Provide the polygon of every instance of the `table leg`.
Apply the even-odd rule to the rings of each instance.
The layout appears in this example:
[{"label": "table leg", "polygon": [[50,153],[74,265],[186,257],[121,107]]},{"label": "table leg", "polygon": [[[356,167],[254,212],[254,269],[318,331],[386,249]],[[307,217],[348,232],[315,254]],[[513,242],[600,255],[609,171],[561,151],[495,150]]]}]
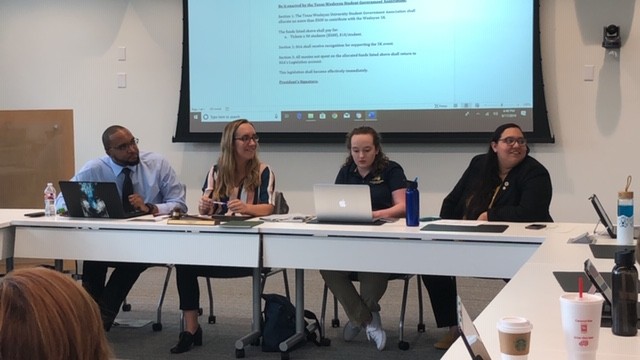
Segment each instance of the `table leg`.
[{"label": "table leg", "polygon": [[296,333],[289,338],[280,343],[279,348],[281,352],[286,352],[297,344],[305,340],[304,330],[305,326],[304,313],[304,269],[295,269],[296,297]]},{"label": "table leg", "polygon": [[9,257],[5,259],[5,269],[6,273],[8,273],[14,269],[14,259],[13,257]]},{"label": "table leg", "polygon": [[261,335],[260,329],[261,321],[261,274],[259,268],[253,269],[252,294],[252,304],[253,308],[252,321],[252,328],[250,333],[237,340],[235,344],[236,352],[243,350],[246,345],[251,344],[258,340]]}]

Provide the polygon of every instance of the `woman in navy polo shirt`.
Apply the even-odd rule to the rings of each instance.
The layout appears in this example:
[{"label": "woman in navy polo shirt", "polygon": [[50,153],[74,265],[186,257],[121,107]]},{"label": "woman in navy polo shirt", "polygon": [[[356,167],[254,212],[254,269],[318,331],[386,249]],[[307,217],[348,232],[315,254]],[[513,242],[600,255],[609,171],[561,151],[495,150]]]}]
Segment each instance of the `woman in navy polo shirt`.
[{"label": "woman in navy polo shirt", "polygon": [[[392,161],[382,152],[380,135],[371,127],[364,126],[353,129],[348,135],[346,143],[349,155],[340,170],[335,180],[335,184],[368,184],[371,192],[373,218],[401,218],[405,216],[406,177],[402,168],[398,163]],[[351,341],[359,334],[362,329],[366,329],[367,338],[375,344],[378,350],[383,350],[386,343],[386,334],[382,327],[379,313],[380,309],[379,301],[385,292],[390,274],[340,271],[331,271],[321,270],[321,274],[326,283],[343,307],[350,321],[345,325],[343,334],[345,341]],[[360,284],[360,293],[358,293],[352,281],[354,273]]]}]

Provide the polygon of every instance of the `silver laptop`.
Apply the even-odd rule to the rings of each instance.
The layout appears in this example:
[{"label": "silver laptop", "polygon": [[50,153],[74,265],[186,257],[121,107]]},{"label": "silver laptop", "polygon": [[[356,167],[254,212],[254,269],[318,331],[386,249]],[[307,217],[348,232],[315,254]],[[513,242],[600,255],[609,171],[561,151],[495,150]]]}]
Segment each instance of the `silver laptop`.
[{"label": "silver laptop", "polygon": [[368,185],[349,185],[327,184],[316,184],[314,187],[314,195],[315,211],[318,222],[347,223],[373,223],[371,201],[370,189]]},{"label": "silver laptop", "polygon": [[[612,222],[608,215],[604,209],[596,194],[593,194],[589,199],[593,206],[599,218],[601,223],[605,226],[607,232],[611,238],[616,238],[616,226]],[[634,239],[638,239],[640,236],[640,227],[634,225]]]}]

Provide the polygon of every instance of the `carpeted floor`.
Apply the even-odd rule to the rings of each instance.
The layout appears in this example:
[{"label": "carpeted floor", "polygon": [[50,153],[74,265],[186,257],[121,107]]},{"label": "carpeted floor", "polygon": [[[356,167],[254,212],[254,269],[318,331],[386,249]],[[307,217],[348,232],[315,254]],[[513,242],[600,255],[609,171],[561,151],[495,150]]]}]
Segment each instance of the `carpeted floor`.
[{"label": "carpeted floor", "polygon": [[[148,325],[141,327],[115,327],[107,334],[118,359],[235,359],[234,342],[249,331],[251,318],[251,282],[250,278],[213,280],[216,324],[207,324],[208,304],[205,281],[201,279],[201,304],[206,314],[199,319],[204,332],[204,345],[183,354],[170,354],[169,350],[178,340],[180,313],[178,309],[178,298],[174,276],[171,277],[162,313],[162,331],[153,332],[151,323],[156,317],[156,306],[167,270],[161,266],[144,271],[127,299],[133,309],[129,312],[121,312],[118,318],[124,323],[136,320],[149,321]],[[388,336],[386,349],[382,352],[377,351],[374,345],[367,342],[364,332],[354,341],[347,344],[342,338],[342,328],[330,328],[332,314],[327,314],[327,335],[331,340],[330,347],[317,347],[310,343],[290,353],[290,359],[439,359],[444,352],[433,348],[433,343],[445,333],[446,329],[436,329],[434,319],[426,291],[423,286],[426,332],[417,333],[418,315],[416,281],[414,277],[409,290],[404,337],[410,344],[410,349],[404,352],[398,348],[398,323],[400,312],[403,281],[391,281],[389,287],[381,302],[383,324]],[[504,286],[504,281],[472,278],[458,278],[458,291],[471,315],[474,319]],[[318,271],[305,271],[305,292],[306,308],[320,316],[323,283]],[[248,346],[245,351],[246,359],[280,359],[280,353],[262,353],[259,347]],[[275,275],[268,280],[265,293],[285,293],[281,275]],[[339,306],[341,326],[347,322],[346,317]],[[291,291],[295,293],[293,284],[294,272],[289,270]]]}]

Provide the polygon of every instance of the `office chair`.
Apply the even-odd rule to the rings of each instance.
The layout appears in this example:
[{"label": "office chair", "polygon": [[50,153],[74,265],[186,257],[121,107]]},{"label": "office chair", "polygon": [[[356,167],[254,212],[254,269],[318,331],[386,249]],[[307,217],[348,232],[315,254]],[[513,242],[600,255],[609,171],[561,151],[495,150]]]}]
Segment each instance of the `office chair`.
[{"label": "office chair", "polygon": [[[274,275],[282,273],[286,297],[291,300],[290,291],[286,269],[273,269],[268,268],[262,269],[261,276],[260,293],[263,293],[267,278]],[[281,192],[276,191],[274,194],[274,214],[287,214],[289,211],[289,207],[284,196]],[[212,277],[206,277],[206,281],[209,301],[209,309],[208,324],[216,324],[216,318],[214,310],[213,289],[211,283]],[[243,268],[238,268],[237,274],[226,274],[218,278],[226,278],[224,279],[252,276],[253,269]],[[180,331],[183,332],[183,320],[181,314]],[[199,314],[203,315],[203,310],[199,308]]]},{"label": "office chair", "polygon": [[[152,323],[152,327],[153,331],[162,331],[162,308],[164,300],[168,286],[169,281],[174,265],[172,264],[159,264],[151,266],[163,266],[167,268],[167,271],[165,277],[161,294],[159,298],[156,310],[156,321]],[[82,270],[83,260],[76,260],[76,271],[73,277],[76,280],[82,280]],[[132,307],[130,303],[127,302],[126,297],[122,305],[122,311],[127,312],[131,311]]]},{"label": "office chair", "polygon": [[[279,273],[282,273],[285,292],[287,299],[291,299],[287,273],[285,269],[263,269],[261,273],[260,293],[263,294],[266,283],[267,278],[268,278]],[[209,305],[209,309],[208,324],[216,324],[216,317],[214,311],[213,288],[211,284],[211,277],[206,277],[206,281],[208,294]],[[252,274],[244,275],[245,274],[236,277],[241,277],[252,276]],[[199,309],[199,313],[202,315],[203,311],[202,309]],[[247,269],[251,271],[253,269]]]},{"label": "office chair", "polygon": [[[399,340],[398,347],[402,350],[408,350],[410,346],[408,342],[404,341],[404,323],[409,283],[414,274],[392,274],[388,280],[404,280],[403,294],[399,324]],[[425,332],[425,326],[423,318],[423,298],[420,277],[416,277],[417,281],[418,295],[419,321],[417,328],[417,332]],[[323,297],[320,322],[324,332],[325,315],[327,305],[328,291],[329,289],[325,282],[323,293]],[[335,295],[333,298],[334,317],[330,325],[334,328],[340,327],[340,321],[338,317],[338,303]],[[358,273],[354,272],[349,275],[351,281],[358,281],[357,274]]]}]

